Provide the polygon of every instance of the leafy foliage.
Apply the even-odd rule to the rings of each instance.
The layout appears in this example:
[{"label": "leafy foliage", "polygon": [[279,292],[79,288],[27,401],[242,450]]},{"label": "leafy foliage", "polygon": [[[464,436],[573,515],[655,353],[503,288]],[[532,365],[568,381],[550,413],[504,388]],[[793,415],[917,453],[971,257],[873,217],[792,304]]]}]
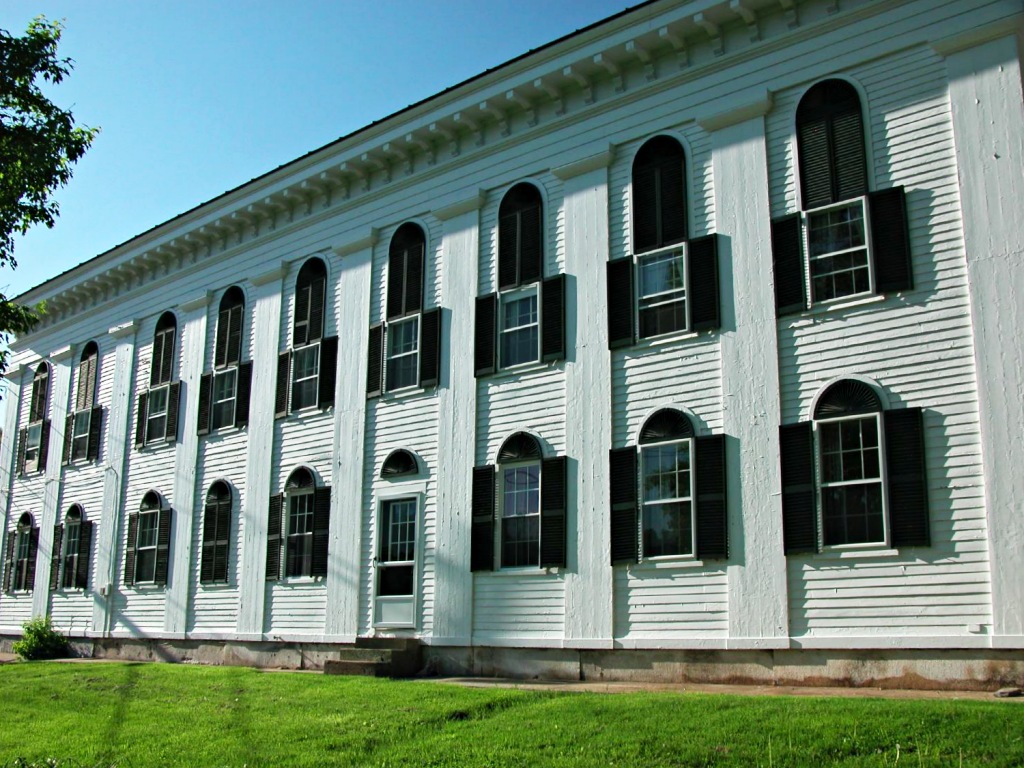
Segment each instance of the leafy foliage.
[{"label": "leafy foliage", "polygon": [[60,658],[68,655],[69,651],[68,641],[60,631],[54,628],[50,616],[43,618],[37,618],[26,621],[23,625],[23,636],[21,640],[14,642],[12,647],[14,653],[26,660],[34,660]]},{"label": "leafy foliage", "polygon": [[[30,22],[25,35],[18,37],[0,28],[0,265],[18,266],[14,254],[14,235],[25,233],[35,223],[53,227],[60,206],[52,198],[54,191],[70,182],[73,164],[81,158],[96,136],[98,129],[75,125],[72,113],[55,105],[43,92],[41,84],[59,84],[72,70],[72,60],[56,55],[63,25],[40,16]],[[32,308],[16,305],[0,292],[0,336],[5,342],[10,334],[26,333],[36,323],[37,315]],[[6,351],[0,351],[0,373],[6,359]]]}]

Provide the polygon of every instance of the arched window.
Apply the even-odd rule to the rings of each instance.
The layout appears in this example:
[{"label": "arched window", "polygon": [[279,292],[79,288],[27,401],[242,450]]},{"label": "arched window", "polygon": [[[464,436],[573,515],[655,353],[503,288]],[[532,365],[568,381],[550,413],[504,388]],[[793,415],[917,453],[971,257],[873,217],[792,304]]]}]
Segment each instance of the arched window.
[{"label": "arched window", "polygon": [[705,559],[728,557],[725,461],[725,439],[723,435],[696,437],[691,420],[677,409],[665,408],[650,415],[640,429],[638,445],[612,450],[610,454],[610,482],[612,529],[612,564],[662,557],[696,556]]},{"label": "arched window", "polygon": [[[782,314],[804,310],[810,305],[831,302],[856,296],[905,290],[913,287],[904,190],[900,187],[870,192],[863,109],[857,90],[847,81],[835,78],[817,83],[804,94],[796,111],[797,162],[800,181],[800,213],[773,220],[772,233],[777,313]],[[805,290],[805,274],[810,278]]]},{"label": "arched window", "polygon": [[[501,568],[529,566],[564,567],[566,563],[566,539],[567,459],[563,456],[544,459],[537,439],[523,431],[510,436],[502,445],[497,454],[497,466],[487,465],[474,468],[473,484],[472,567],[474,571],[492,570],[494,566],[494,547],[497,540]],[[496,533],[495,519],[501,521]]]},{"label": "arched window", "polygon": [[98,345],[93,341],[89,341],[83,349],[77,371],[75,409],[66,418],[63,463],[67,464],[84,459],[92,462],[98,458],[101,429],[102,409],[95,405],[98,367]]},{"label": "arched window", "polygon": [[137,406],[136,447],[163,442],[175,442],[177,438],[180,395],[180,382],[173,379],[177,327],[175,315],[168,311],[161,316],[157,323],[153,343],[149,390],[139,396]]},{"label": "arched window", "polygon": [[49,412],[50,366],[43,361],[37,368],[33,377],[29,410],[29,422],[26,428],[21,429],[19,436],[19,458],[18,463],[20,472],[36,472],[45,470],[47,460],[50,428]]},{"label": "arched window", "polygon": [[925,546],[929,539],[922,410],[916,407],[885,411],[875,389],[860,380],[842,379],[829,386],[818,398],[812,421],[783,426],[780,430],[783,492],[784,534],[787,553],[816,551],[821,547],[856,545],[881,546]]},{"label": "arched window", "polygon": [[336,375],[338,336],[324,337],[327,271],[324,262],[318,258],[311,258],[304,263],[296,279],[292,333],[293,349],[280,354],[278,361],[275,415],[281,418],[293,412],[315,407],[324,408],[333,404]]},{"label": "arched window", "polygon": [[301,467],[293,471],[286,482],[284,492],[271,497],[268,524],[268,543],[266,575],[267,580],[276,580],[282,577],[282,553],[284,561],[283,573],[284,577],[327,576],[330,509],[330,486],[316,486],[316,479],[309,469]]},{"label": "arched window", "polygon": [[241,363],[244,310],[244,295],[239,287],[233,286],[225,291],[221,300],[217,320],[214,356],[214,370],[203,374],[200,381],[199,409],[197,431],[201,435],[224,428],[245,425],[248,421],[252,366],[251,362]]},{"label": "arched window", "polygon": [[672,136],[658,135],[644,143],[633,160],[631,180],[632,257],[614,259],[607,264],[609,311],[609,344],[613,348],[632,344],[637,340],[676,332],[717,328],[720,324],[717,238],[714,234],[689,240],[686,193],[686,157],[681,143]]},{"label": "arched window", "polygon": [[206,584],[227,583],[229,579],[228,563],[230,547],[230,537],[232,510],[232,492],[227,483],[219,481],[210,486],[205,498],[200,570],[200,582]]},{"label": "arched window", "polygon": [[421,226],[408,222],[400,226],[392,238],[388,256],[386,321],[370,327],[367,384],[367,396],[376,396],[385,391],[437,385],[439,376],[440,324],[440,308],[423,311],[426,238]]},{"label": "arched window", "polygon": [[151,490],[145,494],[140,505],[139,512],[129,515],[127,538],[125,577],[125,584],[129,586],[142,583],[166,585],[167,579],[172,511],[158,492]]},{"label": "arched window", "polygon": [[25,591],[33,589],[38,548],[39,530],[30,514],[24,513],[20,517],[17,525],[14,530],[8,532],[6,557],[4,573],[4,592]]},{"label": "arched window", "polygon": [[511,187],[500,203],[498,214],[497,292],[478,298],[476,308],[475,367],[477,377],[489,374],[500,368],[504,369],[541,361],[555,361],[565,358],[565,275],[553,275],[543,280],[545,220],[541,193],[534,185],[523,182]]},{"label": "arched window", "polygon": [[389,454],[383,463],[380,475],[382,479],[390,479],[417,474],[419,470],[415,456],[407,450],[402,449],[398,449]]},{"label": "arched window", "polygon": [[85,519],[84,511],[80,505],[74,503],[66,512],[63,524],[55,526],[51,563],[50,586],[52,591],[75,588],[85,589],[88,585],[93,523]]}]

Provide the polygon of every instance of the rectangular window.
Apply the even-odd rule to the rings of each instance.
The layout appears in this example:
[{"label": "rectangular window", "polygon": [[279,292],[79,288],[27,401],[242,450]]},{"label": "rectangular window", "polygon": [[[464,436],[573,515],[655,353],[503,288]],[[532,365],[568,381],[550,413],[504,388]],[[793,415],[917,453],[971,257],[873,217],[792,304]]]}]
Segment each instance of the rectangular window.
[{"label": "rectangular window", "polygon": [[689,440],[642,448],[642,490],[643,508],[642,557],[654,557],[672,555],[691,555],[694,551],[692,509],[691,444]]},{"label": "rectangular window", "polygon": [[215,430],[224,427],[234,426],[235,420],[237,381],[238,368],[233,368],[214,374],[213,385],[213,401],[211,411],[211,429]]},{"label": "rectangular window", "polygon": [[412,386],[418,386],[419,380],[419,316],[402,321],[392,322],[387,325],[387,390],[391,391]]},{"label": "rectangular window", "polygon": [[878,416],[867,416],[821,422],[817,425],[820,450],[822,527],[824,544],[829,545],[873,543],[886,541]]},{"label": "rectangular window", "polygon": [[820,303],[872,292],[872,278],[869,259],[864,198],[811,211],[806,214],[806,231],[812,303]]},{"label": "rectangular window", "polygon": [[169,389],[166,385],[149,391],[147,398],[147,411],[146,442],[162,441],[166,438],[167,430],[167,418],[169,394]]},{"label": "rectangular window", "polygon": [[70,457],[72,461],[87,458],[88,450],[89,436],[92,414],[91,409],[74,413],[71,452]]},{"label": "rectangular window", "polygon": [[294,412],[306,408],[316,406],[318,401],[319,354],[320,350],[319,343],[296,349],[293,354],[292,388],[291,411]]},{"label": "rectangular window", "polygon": [[539,564],[540,522],[540,464],[530,464],[522,466],[503,468],[501,474],[501,491],[502,515],[501,538],[501,567],[535,566]]},{"label": "rectangular window", "polygon": [[286,569],[286,576],[307,576],[312,574],[312,569],[314,510],[314,494],[310,492],[299,492],[288,495],[288,519]]},{"label": "rectangular window", "polygon": [[640,256],[636,258],[638,301],[638,326],[640,339],[687,329],[687,290],[685,249],[676,247]]},{"label": "rectangular window", "polygon": [[499,315],[500,315],[499,350],[500,367],[507,368],[539,360],[539,315],[537,290],[535,285],[525,290],[501,295]]},{"label": "rectangular window", "polygon": [[135,583],[155,581],[157,553],[158,531],[158,511],[151,511],[139,513],[136,547]]},{"label": "rectangular window", "polygon": [[15,590],[29,590],[33,585],[28,582],[28,573],[31,556],[31,529],[26,529],[16,532],[16,541],[13,588]]},{"label": "rectangular window", "polygon": [[70,522],[65,525],[62,562],[63,570],[61,584],[62,588],[72,588],[76,586],[76,578],[81,525],[77,522]]},{"label": "rectangular window", "polygon": [[27,434],[25,452],[24,456],[26,465],[32,464],[38,460],[40,451],[42,430],[42,423],[38,422],[30,425],[27,429]]}]

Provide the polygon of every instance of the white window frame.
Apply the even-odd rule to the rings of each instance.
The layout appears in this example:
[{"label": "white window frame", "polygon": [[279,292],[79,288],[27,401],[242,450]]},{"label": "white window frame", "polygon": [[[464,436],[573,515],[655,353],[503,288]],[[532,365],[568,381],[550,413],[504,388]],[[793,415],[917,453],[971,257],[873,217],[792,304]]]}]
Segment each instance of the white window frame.
[{"label": "white window frame", "polygon": [[[418,626],[420,601],[422,552],[424,533],[423,529],[424,507],[427,485],[423,480],[399,480],[378,482],[375,489],[375,518],[374,554],[373,563],[375,567],[372,595],[373,604],[372,609],[373,623],[375,627],[414,629]],[[410,500],[415,502],[415,543],[413,567],[412,623],[378,621],[378,604],[384,602],[406,600],[405,596],[390,597],[377,595],[379,586],[377,568],[383,531],[381,523],[386,502]],[[388,566],[400,564],[388,562]]]},{"label": "white window frame", "polygon": [[[644,443],[638,446],[640,451],[638,489],[640,512],[638,516],[639,553],[641,561],[655,562],[669,560],[696,560],[697,536],[697,529],[695,495],[695,440],[691,438],[682,438],[653,443]],[[647,528],[646,509],[649,505],[676,504],[689,503],[690,531],[690,552],[649,555],[645,552],[645,533]],[[648,500],[645,497],[645,482],[647,474],[647,451],[668,447],[676,447],[686,445],[688,456],[688,464],[687,473],[689,482],[688,495]]]},{"label": "white window frame", "polygon": [[[312,578],[312,571],[314,554],[315,506],[316,486],[291,489],[285,492],[284,551],[284,564],[283,571],[285,580]],[[293,539],[297,540],[301,537],[303,542],[302,567],[299,572],[292,573],[291,543]],[[299,511],[308,522],[308,531],[297,532],[293,530],[293,501],[297,504],[300,502],[308,508]]]},{"label": "white window frame", "polygon": [[[498,308],[498,327],[497,340],[498,366],[500,370],[508,370],[536,364],[540,361],[541,333],[541,310],[540,281],[524,286],[499,293]],[[529,329],[534,329],[536,336],[533,355],[531,359],[512,363],[505,361],[504,342],[506,335],[522,333]],[[507,305],[530,298],[534,300],[536,318],[534,322],[506,328],[505,323],[505,309]]]},{"label": "white window frame", "polygon": [[[140,584],[155,583],[158,557],[160,510],[156,509],[147,509],[139,511],[134,554],[135,562],[134,584]],[[152,574],[142,574],[140,568],[144,553],[152,556]],[[144,526],[144,521],[148,522],[152,520],[152,543],[143,544]]]},{"label": "white window frame", "polygon": [[[640,340],[658,338],[688,332],[691,326],[690,317],[691,304],[690,299],[690,284],[688,247],[686,243],[678,243],[633,255],[633,261],[635,289],[634,318],[637,336]],[[679,293],[680,289],[652,293],[649,297],[644,294],[642,288],[642,263],[648,260],[658,259],[671,254],[677,255],[682,262],[683,285],[680,296],[670,297],[670,294]],[[642,335],[642,310],[672,304],[679,301],[683,302],[684,326],[656,334]],[[655,299],[660,296],[668,297],[645,307],[643,303],[646,298]]]},{"label": "white window frame", "polygon": [[[167,422],[170,400],[169,396],[170,384],[163,384],[152,388],[147,392],[146,427],[146,445],[165,441],[167,436]],[[164,406],[161,412],[155,413],[153,407],[153,396],[157,393],[164,393]],[[155,435],[152,426],[154,421],[163,418],[163,428]]]},{"label": "white window frame", "polygon": [[[863,549],[876,549],[889,547],[890,529],[888,503],[888,479],[885,458],[885,439],[882,412],[869,412],[831,418],[815,419],[813,424],[815,451],[815,485],[818,523],[823,551],[837,551]],[[879,472],[877,480],[824,481],[824,442],[821,432],[821,425],[831,425],[847,421],[868,420],[875,419],[878,439],[877,444]],[[869,541],[831,544],[826,541],[825,515],[825,493],[827,488],[865,485],[869,483],[878,483],[880,489],[883,535],[882,539]]]},{"label": "white window frame", "polygon": [[[238,366],[232,365],[225,368],[214,371],[210,400],[210,427],[211,431],[232,427],[236,424],[237,412]],[[233,378],[230,390],[230,396],[218,399],[218,383],[229,376]],[[231,402],[230,418],[222,423],[218,421],[219,405]]]},{"label": "white window frame", "polygon": [[[91,426],[92,410],[88,409],[75,412],[73,418],[70,458],[72,462],[88,458],[89,437]],[[84,425],[84,431],[79,427]]]},{"label": "white window frame", "polygon": [[[541,497],[543,480],[542,469],[542,458],[500,463],[496,466],[498,489],[498,523],[495,527],[496,545],[496,554],[499,570],[536,570],[540,565],[541,525]],[[515,519],[529,519],[536,518],[537,522],[537,557],[535,562],[506,565],[504,561],[505,521]],[[537,473],[536,502],[536,511],[523,515],[506,515],[506,472],[530,468],[535,466]]]},{"label": "white window frame", "polygon": [[[871,233],[870,208],[865,195],[801,212],[802,220],[804,259],[804,277],[807,287],[808,306],[825,306],[873,296],[876,292]],[[832,257],[846,253],[853,253],[863,250],[868,277],[868,290],[850,293],[825,299],[815,299],[813,264],[815,260]],[[811,217],[832,211],[850,208],[860,205],[862,216],[864,235],[864,245],[840,249],[812,256],[811,249]],[[827,274],[839,274],[835,272]]]},{"label": "white window frame", "polygon": [[[422,326],[420,312],[411,316],[388,322],[385,331],[386,354],[384,375],[385,391],[392,392],[419,387],[419,364],[422,342]],[[390,378],[392,362],[404,358],[412,358],[416,361],[413,367],[413,381],[393,387]],[[396,335],[395,331],[398,327],[409,325],[415,323],[415,347],[412,351],[408,351],[395,354],[392,347],[392,342]]]},{"label": "white window frame", "polygon": [[[62,550],[60,559],[61,575],[59,586],[60,590],[74,589],[76,579],[79,557],[80,541],[83,519],[80,513],[78,518],[72,519],[69,514],[65,516],[63,533],[61,545]],[[72,548],[72,530],[75,534]]]},{"label": "white window frame", "polygon": [[[291,358],[289,412],[294,413],[316,408],[318,404],[319,383],[321,359],[320,341],[318,340],[309,344],[293,349]],[[316,372],[310,375],[299,378],[298,356],[311,353],[315,355],[315,362]],[[296,391],[298,384],[312,382],[313,394],[312,403],[296,405]]]},{"label": "white window frame", "polygon": [[28,583],[27,576],[31,552],[31,539],[32,523],[30,522],[26,525],[19,523],[15,529],[15,539],[14,556],[11,586],[11,591],[30,591],[34,585]]},{"label": "white window frame", "polygon": [[42,427],[44,419],[29,424],[27,428],[24,457],[25,466],[33,465],[36,469],[41,449]]}]

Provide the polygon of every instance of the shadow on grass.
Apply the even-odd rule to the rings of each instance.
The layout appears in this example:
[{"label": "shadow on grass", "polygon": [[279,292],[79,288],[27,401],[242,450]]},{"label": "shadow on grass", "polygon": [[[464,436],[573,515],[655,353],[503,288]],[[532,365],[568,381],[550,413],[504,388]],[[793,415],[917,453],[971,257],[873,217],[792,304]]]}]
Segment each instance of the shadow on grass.
[{"label": "shadow on grass", "polygon": [[114,688],[116,702],[104,735],[104,740],[106,747],[99,757],[98,765],[113,765],[118,750],[118,746],[124,727],[124,723],[130,707],[136,696],[139,674],[139,664],[127,664],[124,669],[124,678],[122,683]]}]

